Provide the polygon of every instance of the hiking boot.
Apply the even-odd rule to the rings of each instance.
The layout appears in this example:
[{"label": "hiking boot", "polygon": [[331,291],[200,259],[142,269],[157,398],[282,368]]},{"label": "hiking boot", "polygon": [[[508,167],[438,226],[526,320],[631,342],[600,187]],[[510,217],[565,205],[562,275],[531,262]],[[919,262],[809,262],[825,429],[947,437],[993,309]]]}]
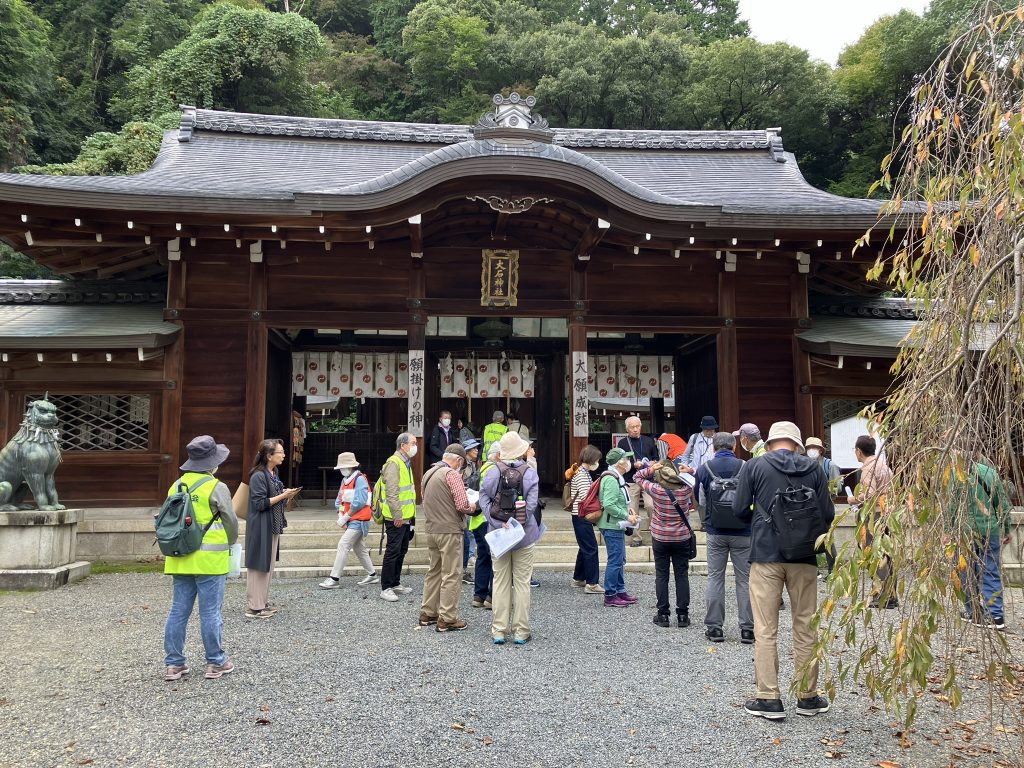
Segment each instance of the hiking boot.
[{"label": "hiking boot", "polygon": [[457,631],[464,630],[468,627],[468,623],[464,620],[460,618],[456,618],[453,622],[448,623],[441,619],[438,619],[436,623],[436,630],[438,633],[442,633],[450,631]]},{"label": "hiking boot", "polygon": [[770,720],[783,720],[787,715],[780,699],[763,699],[759,698],[747,701],[744,708],[746,712],[752,715],[763,717]]},{"label": "hiking boot", "polygon": [[412,593],[412,588],[403,585],[399,585],[392,588],[394,593],[403,595]]},{"label": "hiking boot", "polygon": [[318,584],[318,587],[322,589],[336,589],[340,588],[340,584],[339,580],[331,577],[328,577]]},{"label": "hiking boot", "polygon": [[488,598],[484,600],[483,606],[485,610],[492,610],[492,602],[491,598]]},{"label": "hiking boot", "polygon": [[438,621],[438,616],[429,616],[428,614],[421,612],[418,620],[419,626],[424,627],[436,624]]},{"label": "hiking boot", "polygon": [[824,697],[816,694],[815,696],[798,699],[796,711],[798,715],[809,716],[813,716],[820,713],[828,712],[830,708],[830,702]]},{"label": "hiking boot", "polygon": [[232,673],[234,670],[234,665],[230,660],[226,659],[220,665],[208,664],[205,675],[205,679],[218,679],[225,675]]},{"label": "hiking boot", "polygon": [[743,644],[755,644],[755,636],[753,630],[745,629],[741,629],[741,635],[740,642]]},{"label": "hiking boot", "polygon": [[581,579],[573,579],[572,582],[575,587],[583,587],[586,585],[586,581]]},{"label": "hiking boot", "polygon": [[678,627],[682,628],[686,628],[690,626],[691,622],[687,612],[683,612],[678,614],[677,615],[677,623]]},{"label": "hiking boot", "polygon": [[191,671],[187,664],[179,666],[170,665],[166,667],[164,680],[170,682],[180,680],[184,675],[188,675]]},{"label": "hiking boot", "polygon": [[705,637],[710,641],[716,643],[720,643],[724,642],[724,634],[721,628],[715,627],[710,627],[705,632]]},{"label": "hiking boot", "polygon": [[471,585],[474,584],[474,580],[473,576],[468,568],[463,570],[462,577],[462,583]]},{"label": "hiking boot", "polygon": [[604,607],[628,607],[632,604],[624,601],[617,595],[606,596],[604,600]]},{"label": "hiking boot", "polygon": [[653,617],[653,623],[658,626],[665,627],[669,627],[669,618],[668,614],[664,614],[658,613]]},{"label": "hiking boot", "polygon": [[390,602],[395,602],[399,600],[399,598],[394,589],[388,588],[389,589],[382,590],[380,594],[381,599]]},{"label": "hiking boot", "polygon": [[636,603],[640,600],[638,598],[632,595],[627,592],[617,593],[617,597],[618,597],[626,603],[631,605]]},{"label": "hiking boot", "polygon": [[363,586],[372,584],[379,583],[380,579],[378,574],[375,572],[367,575],[364,578],[357,582],[357,585]]},{"label": "hiking boot", "polygon": [[276,611],[268,608],[257,610],[247,609],[244,615],[248,619],[268,619],[273,617],[276,613]]},{"label": "hiking boot", "polygon": [[485,602],[484,598],[478,597],[473,597],[471,605],[475,608],[483,608]]}]

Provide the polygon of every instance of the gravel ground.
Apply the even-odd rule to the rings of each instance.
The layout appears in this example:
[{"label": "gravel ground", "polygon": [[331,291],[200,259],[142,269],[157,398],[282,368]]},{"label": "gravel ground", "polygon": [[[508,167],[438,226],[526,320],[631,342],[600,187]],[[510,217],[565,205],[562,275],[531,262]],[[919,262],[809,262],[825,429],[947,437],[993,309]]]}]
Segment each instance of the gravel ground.
[{"label": "gravel ground", "polygon": [[[526,766],[718,765],[751,766],[829,765],[870,766],[889,759],[903,766],[950,766],[953,717],[924,702],[911,748],[901,752],[892,719],[855,690],[844,691],[830,713],[811,718],[796,717],[792,697],[786,697],[789,719],[780,723],[749,717],[741,705],[752,693],[752,646],[739,645],[734,615],[727,618],[726,643],[714,647],[703,638],[703,577],[691,577],[693,627],[664,629],[654,626],[653,576],[627,573],[627,584],[642,598],[638,607],[601,609],[599,596],[581,594],[564,573],[540,572],[541,587],[533,591],[533,643],[496,648],[489,641],[489,612],[469,607],[470,589],[463,587],[462,608],[470,629],[443,635],[416,627],[422,576],[405,577],[414,592],[394,605],[380,601],[375,587],[360,588],[347,576],[342,590],[318,591],[316,581],[278,580],[271,597],[286,606],[273,620],[244,620],[244,582],[228,583],[223,643],[237,666],[235,673],[218,681],[204,681],[198,618],[194,613],[186,647],[194,672],[178,684],[162,681],[162,627],[170,599],[169,579],[157,574],[98,575],[56,592],[0,595],[3,656],[0,660],[0,766],[310,766],[513,765]],[[781,679],[785,687],[792,676],[790,630],[780,627]],[[982,717],[962,711],[955,717]]]}]

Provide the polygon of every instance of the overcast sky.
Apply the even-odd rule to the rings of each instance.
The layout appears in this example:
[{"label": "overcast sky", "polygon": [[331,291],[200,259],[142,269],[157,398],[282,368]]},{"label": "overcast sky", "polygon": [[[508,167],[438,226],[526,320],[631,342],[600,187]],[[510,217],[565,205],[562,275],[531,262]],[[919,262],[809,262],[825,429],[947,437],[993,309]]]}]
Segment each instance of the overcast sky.
[{"label": "overcast sky", "polygon": [[868,26],[882,16],[894,14],[905,8],[920,14],[929,4],[929,0],[740,0],[740,15],[749,22],[753,37],[762,42],[786,42],[809,51],[812,57],[822,60],[834,66],[842,49],[857,40]]}]

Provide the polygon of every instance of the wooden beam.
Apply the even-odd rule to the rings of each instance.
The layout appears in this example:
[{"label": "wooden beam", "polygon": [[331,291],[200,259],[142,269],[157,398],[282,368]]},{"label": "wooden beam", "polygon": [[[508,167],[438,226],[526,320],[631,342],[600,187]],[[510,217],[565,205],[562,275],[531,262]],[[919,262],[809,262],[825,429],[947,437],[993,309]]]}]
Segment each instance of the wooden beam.
[{"label": "wooden beam", "polygon": [[[264,322],[269,326],[290,328],[337,328],[348,330],[367,328],[386,329],[406,329],[409,323],[409,312],[275,310],[270,309],[262,313]],[[242,323],[251,321],[251,309],[240,309],[170,308],[164,310],[164,318],[168,320],[181,320],[187,323],[196,322],[219,322]]]},{"label": "wooden beam", "polygon": [[507,213],[499,212],[497,216],[495,224],[492,230],[491,237],[492,239],[501,241],[506,239],[505,231],[510,215]]},{"label": "wooden beam", "polygon": [[409,227],[409,245],[411,257],[421,259],[423,256],[423,239],[422,216],[418,214],[408,219]]}]

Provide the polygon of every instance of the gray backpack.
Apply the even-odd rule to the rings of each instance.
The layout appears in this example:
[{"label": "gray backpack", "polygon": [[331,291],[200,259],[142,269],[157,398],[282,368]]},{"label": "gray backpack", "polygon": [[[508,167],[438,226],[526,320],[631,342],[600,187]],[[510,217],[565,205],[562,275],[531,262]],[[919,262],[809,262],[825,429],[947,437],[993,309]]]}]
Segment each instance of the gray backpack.
[{"label": "gray backpack", "polygon": [[205,534],[220,515],[220,511],[216,512],[208,525],[204,526],[197,521],[193,508],[192,493],[207,482],[215,479],[211,475],[198,480],[190,489],[180,478],[174,493],[167,498],[154,518],[156,540],[162,553],[166,556],[184,557],[200,549]]}]

